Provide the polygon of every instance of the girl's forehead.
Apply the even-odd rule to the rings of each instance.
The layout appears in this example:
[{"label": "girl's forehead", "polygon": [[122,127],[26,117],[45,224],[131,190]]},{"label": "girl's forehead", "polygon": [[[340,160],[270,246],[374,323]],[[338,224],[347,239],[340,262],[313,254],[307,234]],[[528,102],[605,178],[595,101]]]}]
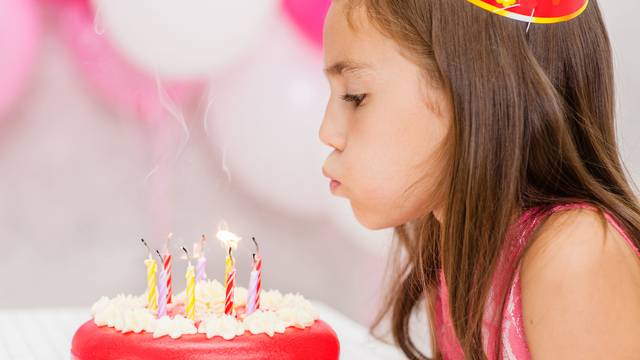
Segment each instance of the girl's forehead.
[{"label": "girl's forehead", "polygon": [[[333,3],[326,18],[324,32],[324,59],[325,73],[329,76],[346,74],[359,75],[364,75],[370,72],[377,71],[385,66],[397,51],[397,44],[382,34],[366,20],[359,20],[357,26],[353,27],[349,24],[344,9],[340,6]],[[358,16],[367,17],[363,14]]]},{"label": "girl's forehead", "polygon": [[351,11],[348,15],[343,2],[334,3],[330,7],[325,20],[324,31],[323,35],[324,47],[326,53],[343,53],[347,51],[363,50],[368,46],[380,41],[381,33],[371,24],[363,10],[357,10]]}]

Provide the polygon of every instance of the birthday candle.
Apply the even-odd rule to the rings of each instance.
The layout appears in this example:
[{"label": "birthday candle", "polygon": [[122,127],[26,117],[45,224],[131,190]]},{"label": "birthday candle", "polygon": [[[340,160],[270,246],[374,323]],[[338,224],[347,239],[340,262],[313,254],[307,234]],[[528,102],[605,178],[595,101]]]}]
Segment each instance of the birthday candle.
[{"label": "birthday candle", "polygon": [[172,234],[170,233],[167,238],[164,251],[163,258],[163,268],[165,272],[166,276],[166,300],[167,304],[172,304],[172,275],[171,277],[172,269],[172,258],[171,254],[169,250],[169,242],[172,238]]},{"label": "birthday candle", "polygon": [[[158,304],[157,317],[159,318],[166,315],[167,300],[166,295],[167,290],[166,281],[166,273],[164,269],[162,269],[159,276],[158,281]],[[157,254],[162,261],[161,253],[156,250]]]},{"label": "birthday candle", "polygon": [[236,272],[235,267],[235,261],[232,254],[232,250],[236,248],[240,238],[226,229],[226,223],[225,226],[219,229],[216,236],[228,250],[228,254],[225,261],[225,286],[226,290],[225,305],[225,314],[232,315],[234,311],[234,301],[235,279]]},{"label": "birthday candle", "polygon": [[186,312],[186,318],[195,321],[195,270],[190,260],[187,267],[186,275],[187,287],[186,292],[187,298],[186,309],[185,314]]},{"label": "birthday candle", "polygon": [[231,248],[229,248],[228,255],[226,256],[225,263],[225,287],[227,283],[228,285],[229,279],[229,275],[232,269],[233,264],[232,263],[233,261],[231,253]]},{"label": "birthday candle", "polygon": [[205,280],[207,278],[206,269],[206,258],[202,254],[198,259],[196,266],[197,268],[196,280],[197,282]]},{"label": "birthday candle", "polygon": [[226,281],[225,286],[226,286],[225,309],[225,315],[233,315],[234,311],[234,301],[235,279],[236,271],[235,266],[235,262],[232,258],[231,254],[232,250],[230,246],[229,250],[228,261],[228,273],[226,277]]},{"label": "birthday candle", "polygon": [[150,253],[149,256],[144,262],[146,266],[147,270],[147,307],[155,312],[157,308],[157,297],[156,280],[156,276],[157,266],[155,260],[151,257]]},{"label": "birthday candle", "polygon": [[261,281],[260,276],[262,265],[262,259],[257,259],[255,265],[249,276],[249,294],[247,302],[247,316],[260,308],[260,295]]},{"label": "birthday candle", "polygon": [[254,261],[253,268],[250,274],[249,291],[246,311],[247,315],[252,313],[260,307],[261,278],[262,259],[259,253],[259,247],[254,237],[252,239],[256,245],[256,252],[253,256]]}]

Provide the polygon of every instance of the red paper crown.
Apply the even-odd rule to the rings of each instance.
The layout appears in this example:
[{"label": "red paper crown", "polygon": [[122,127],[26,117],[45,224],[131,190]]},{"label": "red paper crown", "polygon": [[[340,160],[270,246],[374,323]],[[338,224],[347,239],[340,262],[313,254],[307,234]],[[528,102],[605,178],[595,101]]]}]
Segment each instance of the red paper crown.
[{"label": "red paper crown", "polygon": [[570,20],[581,14],[587,6],[589,0],[467,0],[471,3],[493,13],[511,18],[517,20],[536,23],[556,23]]}]

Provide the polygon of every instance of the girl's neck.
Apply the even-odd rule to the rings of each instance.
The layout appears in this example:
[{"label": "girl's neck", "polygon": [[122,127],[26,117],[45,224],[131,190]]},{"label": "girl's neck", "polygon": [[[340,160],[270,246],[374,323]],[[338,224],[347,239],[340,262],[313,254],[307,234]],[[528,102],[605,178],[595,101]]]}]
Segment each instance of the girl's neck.
[{"label": "girl's neck", "polygon": [[[442,225],[443,225],[444,213],[444,207],[440,207],[435,209],[432,212],[437,221]],[[515,214],[512,214],[510,223],[513,224],[519,217],[522,214],[523,210],[518,208],[514,213]]]}]

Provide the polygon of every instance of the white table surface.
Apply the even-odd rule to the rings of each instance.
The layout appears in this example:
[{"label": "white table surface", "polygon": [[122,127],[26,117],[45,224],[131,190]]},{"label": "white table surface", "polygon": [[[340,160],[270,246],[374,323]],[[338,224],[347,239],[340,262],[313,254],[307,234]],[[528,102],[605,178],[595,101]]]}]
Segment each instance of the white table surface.
[{"label": "white table surface", "polygon": [[[90,318],[89,310],[85,308],[51,308],[47,309],[22,309],[0,310],[0,360],[69,359],[71,339],[77,327]],[[385,360],[406,359],[399,350],[376,340],[369,335],[367,329],[330,307],[321,303],[313,302],[320,315],[320,317],[332,326],[340,339],[341,347],[341,354],[340,359],[349,360]]]}]

